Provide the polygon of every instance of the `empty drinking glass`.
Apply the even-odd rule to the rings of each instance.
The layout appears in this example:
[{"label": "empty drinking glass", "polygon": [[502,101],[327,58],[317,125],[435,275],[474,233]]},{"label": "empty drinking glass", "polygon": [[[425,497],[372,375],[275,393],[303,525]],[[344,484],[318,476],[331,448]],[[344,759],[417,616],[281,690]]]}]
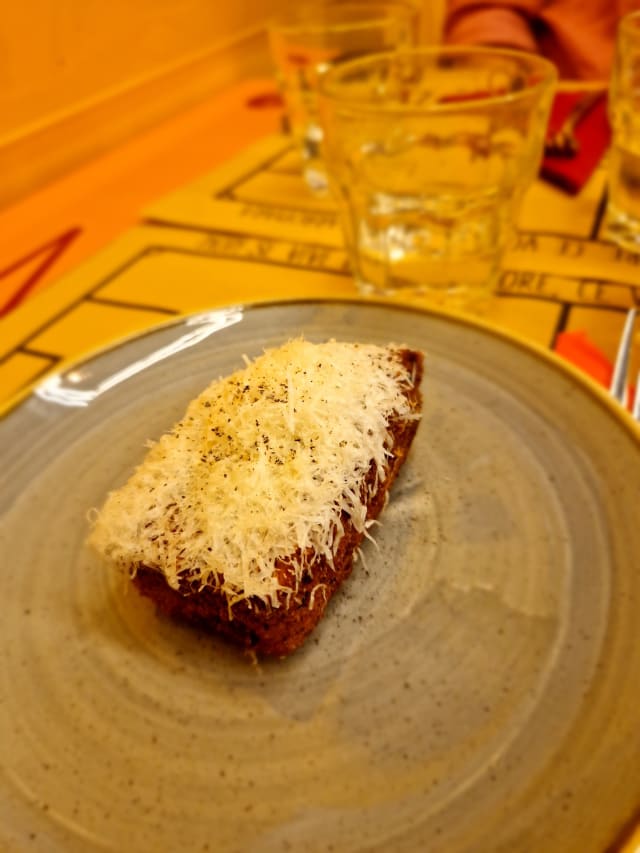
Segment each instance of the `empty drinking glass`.
[{"label": "empty drinking glass", "polygon": [[357,283],[363,292],[373,294],[419,293],[445,304],[469,308],[488,299],[524,193],[536,176],[542,156],[545,132],[557,75],[553,65],[540,57],[514,51],[486,48],[433,48],[400,51],[342,63],[327,71],[320,81],[322,122],[325,135],[325,158],[332,187],[339,204],[346,244]]},{"label": "empty drinking glass", "polygon": [[614,63],[609,92],[609,113],[612,130],[612,142],[609,154],[609,190],[606,222],[607,236],[620,245],[640,252],[640,12],[634,12],[622,18],[618,27]]},{"label": "empty drinking glass", "polygon": [[318,78],[336,61],[392,49],[415,43],[418,31],[419,17],[415,5],[401,0],[358,0],[351,2],[299,3],[269,23],[269,39],[279,85],[284,98],[289,128],[302,154],[305,180],[312,190],[319,193],[326,191],[327,182],[321,152],[322,131],[318,120],[317,101]]}]

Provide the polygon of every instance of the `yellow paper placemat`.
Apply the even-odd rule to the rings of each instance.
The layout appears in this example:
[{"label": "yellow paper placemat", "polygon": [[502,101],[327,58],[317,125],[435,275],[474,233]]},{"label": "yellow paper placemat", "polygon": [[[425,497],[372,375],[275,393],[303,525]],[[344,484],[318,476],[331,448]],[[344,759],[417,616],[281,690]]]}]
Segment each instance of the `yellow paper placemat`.
[{"label": "yellow paper placemat", "polygon": [[[357,294],[342,250],[329,250],[277,238],[202,233],[194,230],[142,226],[131,231],[69,275],[2,320],[0,344],[0,398],[5,400],[48,372],[86,353],[179,315],[229,304],[298,298],[353,298]],[[529,335],[543,345],[548,343],[556,320],[558,306],[538,300],[501,299],[495,321]]]},{"label": "yellow paper placemat", "polygon": [[[634,304],[640,304],[640,258],[607,242],[604,236],[606,171],[603,163],[578,195],[571,196],[539,179],[526,195],[519,219],[517,236],[505,258],[497,289],[501,298],[492,319],[538,341],[544,337],[540,324],[540,315],[554,324],[549,346],[560,331],[575,328],[575,316],[583,317],[588,335],[609,357],[613,356],[622,324],[622,314]],[[342,243],[335,207],[329,199],[318,199],[309,193],[300,176],[300,159],[289,141],[280,135],[261,140],[225,166],[149,206],[144,213],[150,221],[237,238],[238,242],[267,238],[296,245],[291,251],[293,259],[326,264],[336,268],[343,264]],[[543,301],[547,307],[536,310],[530,300]],[[515,298],[529,301],[516,309],[511,303]]]},{"label": "yellow paper placemat", "polygon": [[[288,298],[355,296],[333,202],[311,196],[301,179],[298,158],[285,136],[268,136],[210,174],[155,202],[143,213],[148,223],[132,230],[89,261],[0,321],[0,400],[5,400],[49,371],[87,351],[177,315],[231,303]],[[584,329],[603,352],[613,358],[626,308],[640,301],[639,258],[622,251],[601,239],[605,172],[597,171],[578,197],[571,197],[539,181],[527,195],[516,238],[505,259],[498,286],[498,298],[487,320],[550,348],[562,330]]]}]

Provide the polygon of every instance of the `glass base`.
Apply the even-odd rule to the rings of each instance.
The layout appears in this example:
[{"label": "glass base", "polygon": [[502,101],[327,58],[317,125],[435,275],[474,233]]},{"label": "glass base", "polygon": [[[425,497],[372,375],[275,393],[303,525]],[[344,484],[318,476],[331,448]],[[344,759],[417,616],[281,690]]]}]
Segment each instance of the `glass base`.
[{"label": "glass base", "polygon": [[359,293],[365,296],[373,298],[392,298],[405,302],[414,302],[432,308],[454,311],[461,311],[478,315],[484,315],[489,313],[495,297],[495,278],[485,282],[480,286],[476,284],[467,287],[459,284],[448,286],[441,286],[419,285],[412,283],[391,287],[383,288],[356,277],[356,283]]},{"label": "glass base", "polygon": [[328,195],[329,190],[327,176],[321,152],[322,146],[323,132],[319,125],[311,121],[303,129],[299,138],[303,165],[303,174],[305,182],[314,195],[321,196]]}]

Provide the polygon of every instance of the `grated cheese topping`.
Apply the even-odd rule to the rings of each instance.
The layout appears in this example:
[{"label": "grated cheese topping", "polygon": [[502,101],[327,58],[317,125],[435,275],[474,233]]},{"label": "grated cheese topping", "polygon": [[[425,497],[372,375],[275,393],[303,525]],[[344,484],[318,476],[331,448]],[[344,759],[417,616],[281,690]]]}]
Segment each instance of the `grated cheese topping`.
[{"label": "grated cheese topping", "polygon": [[[145,459],[123,487],[111,493],[95,517],[89,543],[111,563],[133,571],[142,565],[162,572],[171,588],[197,591],[208,585],[222,589],[230,606],[241,599],[257,597],[277,608],[280,604],[279,592],[291,593],[291,577],[297,586],[311,561],[323,554],[331,566],[342,532],[341,513],[347,513],[358,531],[365,531],[367,499],[384,479],[391,440],[389,418],[410,419],[419,417],[404,395],[415,382],[398,359],[397,348],[330,341],[316,345],[299,338],[269,351],[230,376],[214,382],[190,404],[182,420],[150,447]],[[379,480],[363,495],[362,483],[373,462]],[[276,569],[276,561],[285,562],[290,570],[288,581]]]}]

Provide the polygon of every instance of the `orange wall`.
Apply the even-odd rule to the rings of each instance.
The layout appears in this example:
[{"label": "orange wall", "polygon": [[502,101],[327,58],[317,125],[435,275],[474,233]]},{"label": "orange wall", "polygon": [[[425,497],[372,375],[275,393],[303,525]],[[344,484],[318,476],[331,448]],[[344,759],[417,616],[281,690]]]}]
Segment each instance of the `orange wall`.
[{"label": "orange wall", "polygon": [[71,0],[20,0],[3,6],[0,24],[0,209],[134,134],[242,79],[271,73],[264,27],[269,15],[288,0]]},{"label": "orange wall", "polygon": [[193,62],[223,47],[232,39],[240,40],[261,25],[278,0],[132,0],[23,0],[5,5],[0,23],[0,139],[26,131],[30,126],[53,120],[61,113],[80,108],[85,102],[110,97],[122,87],[131,87],[148,78],[165,74],[175,66]]},{"label": "orange wall", "polygon": [[[272,73],[264,28],[270,14],[296,0],[93,0],[21,0],[4,4],[0,21],[0,209],[119,142],[239,80]],[[435,40],[443,0],[415,0],[422,10],[428,41]]]}]

